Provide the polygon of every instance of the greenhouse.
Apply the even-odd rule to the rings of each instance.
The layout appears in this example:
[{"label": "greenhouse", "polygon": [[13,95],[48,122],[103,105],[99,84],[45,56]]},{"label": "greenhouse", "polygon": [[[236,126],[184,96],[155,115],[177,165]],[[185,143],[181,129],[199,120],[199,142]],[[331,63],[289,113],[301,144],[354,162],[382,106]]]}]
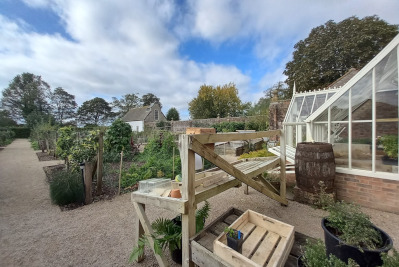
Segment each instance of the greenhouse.
[{"label": "greenhouse", "polygon": [[398,106],[399,99],[398,92],[398,54],[399,34],[370,62],[342,87],[303,93],[294,93],[283,124],[287,139],[287,145],[295,147],[296,143],[306,141],[327,142],[332,143],[337,167],[337,172],[367,177],[382,178],[390,180],[399,180],[398,169],[398,115],[399,111]]}]

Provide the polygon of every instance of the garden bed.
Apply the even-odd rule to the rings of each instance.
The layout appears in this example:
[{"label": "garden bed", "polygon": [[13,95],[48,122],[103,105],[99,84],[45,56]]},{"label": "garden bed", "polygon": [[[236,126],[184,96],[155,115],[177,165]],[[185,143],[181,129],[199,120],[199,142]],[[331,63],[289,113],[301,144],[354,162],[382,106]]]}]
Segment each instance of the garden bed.
[{"label": "garden bed", "polygon": [[46,152],[37,152],[36,154],[40,162],[41,161],[48,161],[57,160],[57,158],[51,155]]}]

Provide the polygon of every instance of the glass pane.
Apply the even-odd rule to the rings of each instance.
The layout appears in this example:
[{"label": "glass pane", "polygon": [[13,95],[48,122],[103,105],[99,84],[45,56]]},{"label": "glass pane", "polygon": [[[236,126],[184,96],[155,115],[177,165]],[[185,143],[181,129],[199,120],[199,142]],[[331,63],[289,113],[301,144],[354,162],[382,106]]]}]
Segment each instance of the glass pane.
[{"label": "glass pane", "polygon": [[296,97],[293,104],[289,115],[288,122],[296,122],[298,118],[299,114],[299,111],[301,107],[303,100],[303,96],[299,96],[301,97]]},{"label": "glass pane", "polygon": [[372,132],[372,123],[366,122],[368,123],[352,123],[352,143],[351,147],[352,159],[352,168],[360,169],[365,170],[372,170],[372,153],[371,148],[372,148],[371,144]]},{"label": "glass pane", "polygon": [[376,131],[377,135],[376,164],[376,171],[380,171],[394,173],[398,173],[398,122],[382,122],[377,123],[377,127]]},{"label": "glass pane", "polygon": [[334,145],[333,146],[336,164],[337,167],[348,167],[348,123],[332,123],[331,126],[331,141]]},{"label": "glass pane", "polygon": [[376,109],[377,119],[398,118],[398,70],[397,53],[395,48],[391,53],[384,58],[375,68],[376,74]]},{"label": "glass pane", "polygon": [[328,142],[328,124],[326,123],[318,123],[313,125],[313,137],[316,142]]},{"label": "glass pane", "polygon": [[328,121],[328,108],[327,108],[314,120],[317,122]]},{"label": "glass pane", "polygon": [[349,96],[349,91],[348,91],[344,94],[331,105],[331,121],[347,121],[348,119]]},{"label": "glass pane", "polygon": [[327,100],[335,94],[335,92],[330,92],[332,93],[328,93]]},{"label": "glass pane", "polygon": [[311,114],[312,104],[313,106],[313,101],[315,96],[313,95],[308,95],[310,96],[306,96],[303,102],[302,109],[301,108],[300,120],[298,121],[302,122]]},{"label": "glass pane", "polygon": [[372,75],[371,71],[363,77],[351,87],[352,120],[372,120]]},{"label": "glass pane", "polygon": [[323,104],[325,103],[326,99],[326,94],[319,94],[315,96],[317,97],[316,98],[312,112],[313,113]]}]

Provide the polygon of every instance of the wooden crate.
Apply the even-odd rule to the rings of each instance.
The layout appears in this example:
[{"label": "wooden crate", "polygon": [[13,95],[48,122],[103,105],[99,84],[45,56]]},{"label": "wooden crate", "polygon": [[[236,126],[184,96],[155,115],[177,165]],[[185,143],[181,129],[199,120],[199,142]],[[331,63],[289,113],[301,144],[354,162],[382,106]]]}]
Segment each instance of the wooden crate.
[{"label": "wooden crate", "polygon": [[225,261],[234,266],[284,266],[294,242],[294,227],[274,219],[255,212],[248,210],[229,226],[240,231],[244,234],[244,241],[241,254],[227,246],[226,237],[225,233],[220,234],[214,242],[213,247],[214,253]]}]

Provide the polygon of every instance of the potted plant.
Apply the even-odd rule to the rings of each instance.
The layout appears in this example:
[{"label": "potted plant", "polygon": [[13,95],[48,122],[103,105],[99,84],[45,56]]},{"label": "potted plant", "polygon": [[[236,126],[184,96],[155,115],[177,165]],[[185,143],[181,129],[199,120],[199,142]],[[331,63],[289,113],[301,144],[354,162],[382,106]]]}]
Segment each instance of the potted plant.
[{"label": "potted plant", "polygon": [[386,154],[382,158],[383,163],[386,165],[398,165],[398,136],[396,135],[386,135],[379,138],[379,141],[383,147],[384,153]]},{"label": "potted plant", "polygon": [[358,205],[347,203],[343,201],[333,202],[335,201],[321,190],[320,200],[323,208],[329,212],[328,217],[322,219],[321,223],[324,233],[327,255],[332,254],[348,264],[348,258],[352,258],[355,262],[361,266],[380,266],[382,263],[381,254],[389,251],[392,247],[393,243],[391,238],[382,230],[373,225],[368,215],[364,214]]},{"label": "potted plant", "polygon": [[[163,251],[167,248],[169,249],[172,259],[177,263],[181,264],[182,262],[181,237],[182,238],[181,218],[180,215],[173,219],[161,218],[156,219],[152,224],[152,226],[154,233],[152,236],[154,240],[154,250],[158,255],[162,255]],[[205,201],[205,205],[201,209],[197,210],[196,215],[196,233],[202,230],[204,226],[206,218],[209,216],[210,206],[208,201]],[[138,240],[138,244],[133,250],[128,261],[132,262],[136,260],[143,255],[144,251],[144,247],[149,244],[146,234]]]},{"label": "potted plant", "polygon": [[[326,247],[320,239],[313,241],[307,239],[305,245],[301,249],[302,255],[298,258],[298,262],[297,266],[302,267],[317,267],[321,266],[326,267],[352,267],[359,266],[354,260],[350,258],[347,264],[331,254],[327,257]],[[382,256],[383,262],[382,267],[394,267],[399,266],[399,253],[394,250],[391,254],[384,253]]]},{"label": "potted plant", "polygon": [[227,243],[228,247],[229,247],[240,253],[242,252],[242,245],[244,241],[244,236],[242,232],[238,230],[228,227],[227,226],[224,230],[224,231],[226,234],[227,239]]}]

